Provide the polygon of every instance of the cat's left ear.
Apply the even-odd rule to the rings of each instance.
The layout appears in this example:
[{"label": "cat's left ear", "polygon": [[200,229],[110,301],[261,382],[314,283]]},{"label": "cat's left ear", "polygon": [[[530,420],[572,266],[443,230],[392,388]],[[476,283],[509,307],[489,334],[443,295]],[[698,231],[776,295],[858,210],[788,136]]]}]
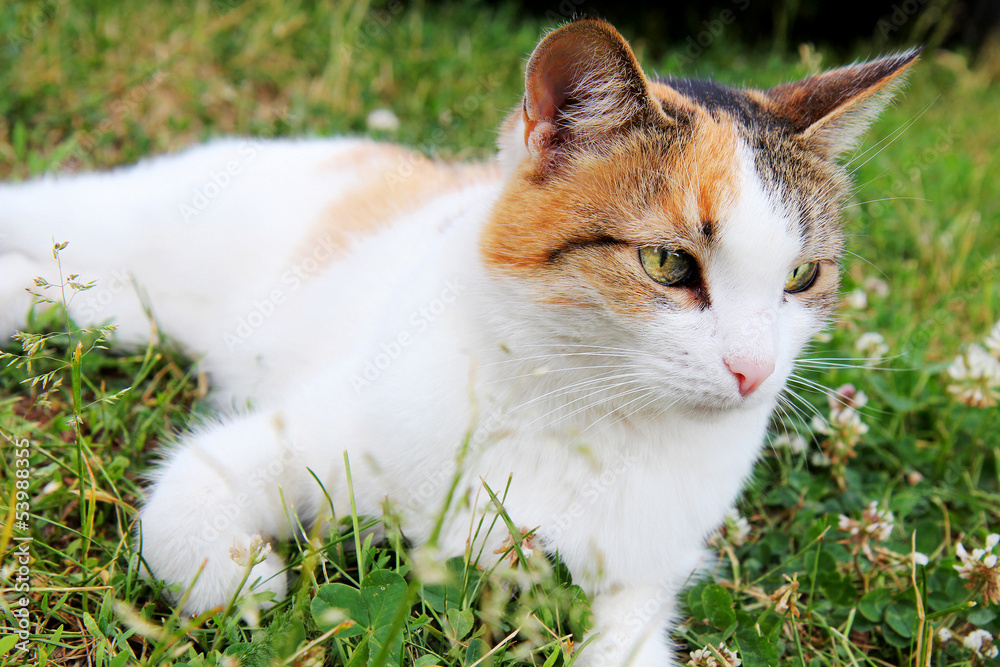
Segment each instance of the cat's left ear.
[{"label": "cat's left ear", "polygon": [[765,95],[776,104],[778,113],[791,121],[796,131],[822,154],[834,158],[855,147],[862,136],[902,84],[907,71],[920,54],[920,48],[907,52],[864,63],[836,69],[796,82],[780,85],[765,91]]},{"label": "cat's left ear", "polygon": [[560,152],[571,147],[593,145],[636,123],[665,118],[660,106],[650,97],[647,80],[627,42],[610,24],[599,20],[585,19],[571,22],[548,34],[535,49],[527,64],[522,116],[524,145],[533,159],[544,168],[558,160]]}]

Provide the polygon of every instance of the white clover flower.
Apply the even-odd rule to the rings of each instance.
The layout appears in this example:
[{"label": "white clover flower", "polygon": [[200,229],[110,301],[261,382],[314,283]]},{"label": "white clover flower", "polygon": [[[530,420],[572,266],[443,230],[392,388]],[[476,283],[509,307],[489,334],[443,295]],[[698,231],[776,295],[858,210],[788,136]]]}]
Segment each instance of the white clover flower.
[{"label": "white clover flower", "polygon": [[848,383],[841,386],[836,389],[833,394],[828,395],[828,404],[832,410],[841,410],[845,408],[859,409],[865,406],[868,401],[867,395],[863,391],[859,390],[852,384]]},{"label": "white clover flower", "polygon": [[978,655],[983,657],[992,658],[997,657],[998,653],[998,649],[993,643],[993,637],[991,633],[982,629],[976,629],[968,634],[963,640],[963,646],[967,649],[974,651]]},{"label": "white clover flower", "polygon": [[250,538],[249,542],[246,546],[235,543],[230,547],[230,557],[238,566],[250,568],[264,561],[270,553],[272,548],[271,544],[266,542],[258,533]]},{"label": "white clover flower", "polygon": [[848,307],[857,310],[863,310],[867,308],[868,302],[867,293],[862,289],[858,288],[845,295],[845,302]]},{"label": "white clover flower", "polygon": [[740,546],[744,544],[751,531],[751,527],[747,519],[741,516],[737,510],[733,508],[728,511],[721,526],[710,534],[707,540],[708,545],[714,548],[720,548],[726,543],[736,546]]},{"label": "white clover flower", "polygon": [[890,291],[889,284],[884,280],[876,278],[868,278],[863,281],[864,289],[877,296],[883,298],[889,295]]},{"label": "white clover flower", "polygon": [[862,512],[862,518],[865,523],[865,529],[876,541],[884,541],[888,539],[894,527],[894,516],[892,512],[888,510],[878,510],[878,501],[872,501],[869,505],[867,509]]},{"label": "white clover flower", "polygon": [[985,342],[986,349],[996,358],[1000,361],[1000,321],[998,321],[992,329]]},{"label": "white clover flower", "polygon": [[944,643],[948,643],[954,636],[950,629],[946,627],[942,627],[938,629],[937,634],[938,641],[943,644]]},{"label": "white clover flower", "polygon": [[912,555],[912,559],[915,564],[919,566],[924,566],[928,565],[929,561],[929,557],[927,555],[920,552],[914,552]]},{"label": "white clover flower", "polygon": [[886,343],[884,337],[880,334],[876,332],[865,332],[860,335],[855,343],[855,349],[870,360],[874,362],[880,360],[887,354],[889,347]]},{"label": "white clover flower", "polygon": [[987,536],[984,548],[975,548],[970,555],[962,543],[956,544],[956,554],[959,564],[953,565],[960,577],[968,581],[967,587],[980,592],[987,605],[994,604],[1000,604],[1000,567],[998,567],[998,555],[992,552],[1000,541],[1000,535],[994,533]]},{"label": "white clover flower", "polygon": [[690,653],[690,659],[687,665],[691,667],[739,667],[742,663],[741,659],[732,651],[725,647],[724,643],[720,643],[716,650],[722,658],[722,663],[716,656],[716,652],[709,647],[703,648]]},{"label": "white clover flower", "polygon": [[948,392],[954,395],[959,402],[969,406],[982,408],[991,407],[1000,402],[1000,361],[980,346],[973,344],[968,347],[965,353],[958,355],[948,369],[948,374],[955,382],[947,387]]},{"label": "white clover flower", "polygon": [[384,108],[380,108],[374,110],[368,114],[366,121],[368,129],[372,131],[379,130],[391,132],[395,132],[399,129],[400,123],[399,119],[391,110]]},{"label": "white clover flower", "polygon": [[810,464],[816,467],[827,467],[831,466],[832,462],[829,456],[824,452],[815,452],[809,457]]},{"label": "white clover flower", "polygon": [[873,558],[871,542],[884,542],[890,537],[894,527],[894,515],[890,510],[878,508],[878,501],[872,501],[866,509],[862,511],[860,520],[856,520],[844,515],[839,515],[838,522],[839,530],[846,532],[852,537],[844,542],[853,545],[852,552],[856,553],[861,550],[869,559]]},{"label": "white clover flower", "polygon": [[798,433],[791,434],[783,433],[775,437],[772,442],[772,446],[776,449],[784,448],[794,453],[803,453],[807,447],[807,439]]}]

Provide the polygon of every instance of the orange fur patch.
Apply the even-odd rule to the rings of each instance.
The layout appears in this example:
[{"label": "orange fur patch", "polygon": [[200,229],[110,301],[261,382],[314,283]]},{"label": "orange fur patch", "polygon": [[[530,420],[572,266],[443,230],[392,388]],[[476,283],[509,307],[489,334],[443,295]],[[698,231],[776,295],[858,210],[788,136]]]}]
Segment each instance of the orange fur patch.
[{"label": "orange fur patch", "polygon": [[491,164],[453,164],[432,160],[418,153],[395,146],[371,142],[339,155],[322,167],[342,178],[356,178],[359,185],[348,189],[347,193],[330,202],[304,243],[303,248],[313,248],[319,239],[324,239],[327,247],[333,246],[335,256],[345,252],[355,240],[381,230],[403,215],[411,213],[428,201],[469,186],[475,183],[499,178],[499,170]]},{"label": "orange fur patch", "polygon": [[671,106],[685,109],[685,127],[663,133],[662,128],[638,128],[595,151],[565,155],[555,175],[540,179],[526,159],[501,195],[481,238],[480,248],[485,265],[494,272],[528,278],[538,285],[539,301],[556,305],[595,306],[597,300],[620,313],[635,315],[653,310],[654,303],[667,299],[684,308],[700,304],[700,298],[689,290],[659,286],[647,277],[638,260],[637,247],[643,244],[663,244],[682,249],[697,257],[709,251],[710,239],[704,233],[706,222],[710,231],[738,195],[737,133],[734,124],[724,115],[718,120],[685,98],[670,101]]}]

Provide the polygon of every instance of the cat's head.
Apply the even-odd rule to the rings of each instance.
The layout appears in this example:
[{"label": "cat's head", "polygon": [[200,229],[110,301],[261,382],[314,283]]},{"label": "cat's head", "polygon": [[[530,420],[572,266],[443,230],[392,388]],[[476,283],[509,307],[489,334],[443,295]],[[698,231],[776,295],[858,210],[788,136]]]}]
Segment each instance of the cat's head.
[{"label": "cat's head", "polygon": [[733,407],[774,397],[784,385],[796,355],[825,322],[836,303],[843,241],[839,212],[847,191],[847,174],[836,160],[855,146],[918,55],[916,51],[843,68],[766,90],[738,90],[709,82],[647,79],[625,40],[606,22],[580,19],[555,30],[542,40],[528,62],[524,103],[506,122],[499,145],[509,178],[481,238],[482,259],[488,271],[533,303],[528,324],[549,340],[635,351],[623,364],[640,369],[665,397],[698,407]]}]

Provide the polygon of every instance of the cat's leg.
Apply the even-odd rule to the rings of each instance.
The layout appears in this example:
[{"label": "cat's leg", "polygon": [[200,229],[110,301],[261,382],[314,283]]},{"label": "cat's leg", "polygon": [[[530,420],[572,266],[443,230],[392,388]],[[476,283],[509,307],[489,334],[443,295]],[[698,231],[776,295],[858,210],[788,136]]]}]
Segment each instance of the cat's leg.
[{"label": "cat's leg", "polygon": [[262,412],[244,416],[188,434],[156,474],[154,484],[140,513],[139,543],[144,561],[154,576],[176,589],[171,593],[175,601],[190,590],[184,605],[185,612],[196,613],[229,603],[246,577],[243,591],[272,591],[279,600],[286,594],[287,587],[283,561],[274,553],[258,552],[261,559],[246,576],[254,544],[267,539],[286,540],[300,522],[307,523],[315,513],[319,488],[306,472],[301,451],[286,438],[281,420],[272,413]]},{"label": "cat's leg", "polygon": [[672,622],[675,592],[672,587],[662,586],[657,588],[643,587],[628,588],[594,595],[592,601],[592,610],[594,614],[594,628],[585,639],[591,641],[583,648],[574,664],[580,667],[669,667],[675,664],[668,634]]}]

